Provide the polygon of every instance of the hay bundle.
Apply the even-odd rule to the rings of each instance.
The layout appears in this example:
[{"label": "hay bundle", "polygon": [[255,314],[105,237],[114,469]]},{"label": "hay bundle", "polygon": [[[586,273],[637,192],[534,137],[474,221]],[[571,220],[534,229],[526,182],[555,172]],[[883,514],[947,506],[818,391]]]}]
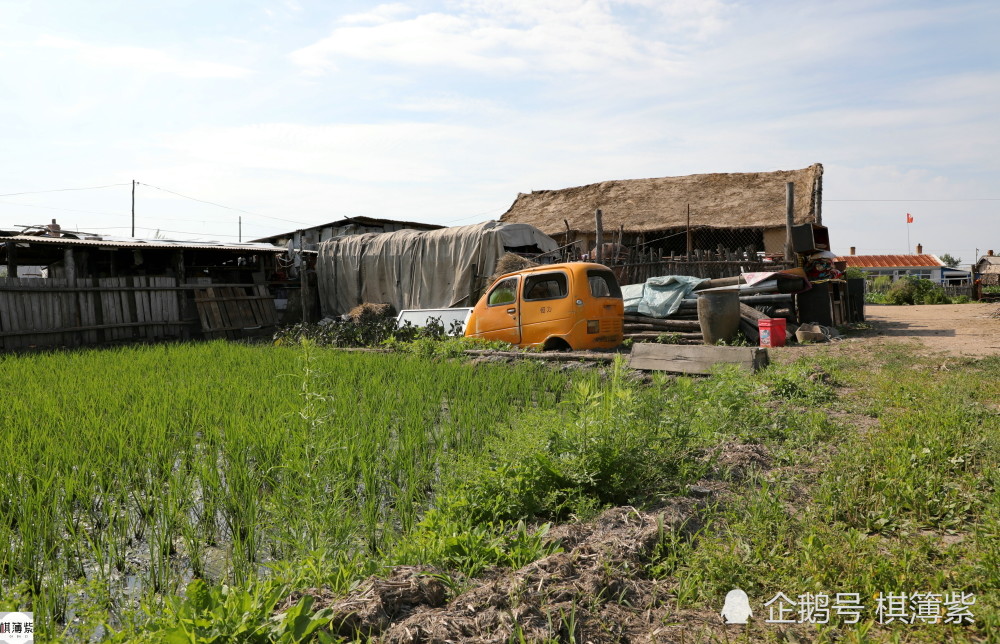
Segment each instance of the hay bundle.
[{"label": "hay bundle", "polygon": [[397,313],[392,305],[387,303],[364,303],[357,306],[345,315],[347,320],[356,323],[360,323],[373,320],[395,317]]},{"label": "hay bundle", "polygon": [[490,278],[489,283],[491,284],[496,281],[499,277],[505,274],[538,266],[539,264],[514,253],[506,252],[497,263],[493,274]]}]

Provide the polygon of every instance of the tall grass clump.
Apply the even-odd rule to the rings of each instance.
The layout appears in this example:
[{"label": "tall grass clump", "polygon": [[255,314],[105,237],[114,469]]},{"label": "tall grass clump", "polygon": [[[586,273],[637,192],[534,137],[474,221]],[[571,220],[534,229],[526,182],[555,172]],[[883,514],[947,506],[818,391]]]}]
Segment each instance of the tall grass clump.
[{"label": "tall grass clump", "polygon": [[[807,468],[777,464],[734,483],[730,498],[704,517],[706,523],[694,539],[667,533],[654,555],[653,573],[670,579],[672,593],[679,607],[717,606],[732,587],[747,591],[755,608],[780,592],[794,598],[804,593],[856,593],[865,599],[888,593],[974,593],[974,624],[876,624],[874,603],[866,599],[869,641],[991,641],[1000,622],[1000,566],[1000,410],[995,406],[1000,359],[962,360],[921,359],[903,345],[889,345],[878,355],[863,361],[846,359],[825,362],[831,378],[852,385],[848,399],[834,403],[847,423],[808,442]],[[789,388],[786,379],[806,364],[784,366],[762,379],[780,399],[818,402],[825,395]],[[853,641],[852,627],[832,618],[826,635],[830,641]],[[849,423],[855,413],[861,423]]]}]

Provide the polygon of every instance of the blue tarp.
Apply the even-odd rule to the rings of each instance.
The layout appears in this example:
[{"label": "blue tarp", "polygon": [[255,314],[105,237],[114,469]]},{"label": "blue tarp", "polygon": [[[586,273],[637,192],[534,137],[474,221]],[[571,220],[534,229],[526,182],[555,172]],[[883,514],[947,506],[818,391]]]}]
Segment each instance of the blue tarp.
[{"label": "blue tarp", "polygon": [[622,286],[622,290],[626,314],[637,314],[657,318],[664,318],[675,314],[679,308],[682,300],[699,284],[706,280],[702,278],[672,275],[649,278],[644,284],[635,284]]}]

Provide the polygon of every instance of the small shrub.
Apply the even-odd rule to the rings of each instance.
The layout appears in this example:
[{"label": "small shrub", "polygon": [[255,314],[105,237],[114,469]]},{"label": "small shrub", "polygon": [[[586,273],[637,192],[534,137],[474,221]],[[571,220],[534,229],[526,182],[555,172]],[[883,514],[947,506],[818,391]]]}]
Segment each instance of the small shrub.
[{"label": "small shrub", "polygon": [[844,275],[845,279],[864,279],[866,276],[866,272],[856,267],[848,267],[846,270]]},{"label": "small shrub", "polygon": [[949,299],[941,286],[934,283],[929,280],[910,277],[906,277],[899,280],[891,287],[886,295],[887,303],[896,305],[911,304],[941,304],[948,303]]},{"label": "small shrub", "polygon": [[527,519],[559,519],[591,516],[605,506],[639,502],[650,495],[672,490],[702,474],[694,456],[688,427],[662,414],[662,395],[639,390],[625,379],[625,367],[620,363],[612,370],[611,381],[605,388],[592,381],[580,381],[560,411],[535,411],[489,445],[488,455],[461,464],[458,487],[442,502],[441,509],[448,516],[461,517],[476,524]]}]

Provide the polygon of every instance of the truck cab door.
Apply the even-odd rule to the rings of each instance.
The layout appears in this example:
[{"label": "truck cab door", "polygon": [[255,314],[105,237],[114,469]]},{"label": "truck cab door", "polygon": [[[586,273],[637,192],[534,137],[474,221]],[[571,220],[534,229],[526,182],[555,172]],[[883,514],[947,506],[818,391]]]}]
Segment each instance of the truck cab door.
[{"label": "truck cab door", "polygon": [[520,318],[521,306],[519,291],[521,278],[516,276],[504,279],[494,284],[490,290],[477,307],[475,336],[491,340],[498,340],[514,344],[519,344],[521,340]]}]

